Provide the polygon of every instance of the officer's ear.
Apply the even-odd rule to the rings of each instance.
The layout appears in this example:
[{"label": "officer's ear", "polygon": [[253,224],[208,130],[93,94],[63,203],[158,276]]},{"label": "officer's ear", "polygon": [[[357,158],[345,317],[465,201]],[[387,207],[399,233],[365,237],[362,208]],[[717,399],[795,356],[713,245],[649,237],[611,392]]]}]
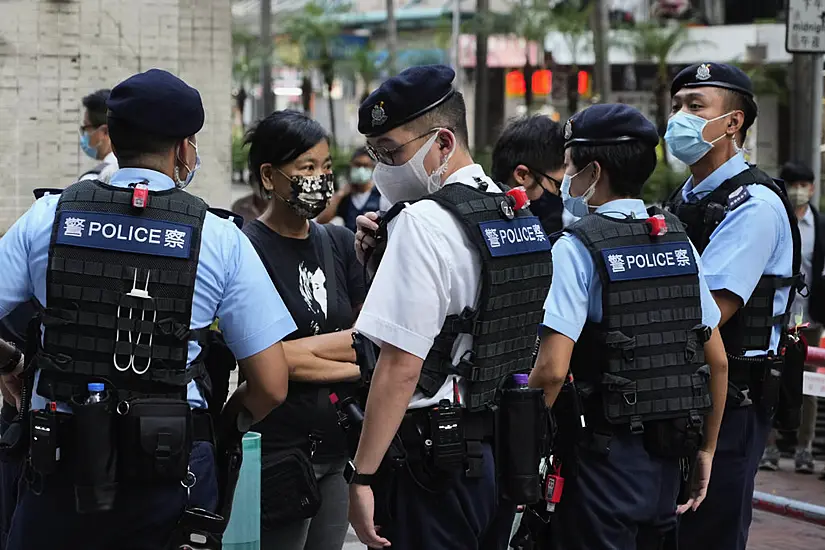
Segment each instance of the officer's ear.
[{"label": "officer's ear", "polygon": [[455,136],[451,130],[444,130],[440,131],[437,140],[440,156],[442,157],[442,161],[450,154],[454,152],[457,146],[457,141]]},{"label": "officer's ear", "polygon": [[109,125],[105,124],[103,125],[102,125],[98,128],[103,134],[106,138],[109,138],[109,133],[108,126]]},{"label": "officer's ear", "polygon": [[737,135],[740,131],[744,123],[745,116],[743,111],[738,110],[732,112],[729,118],[728,124],[726,130],[726,134],[731,138]]},{"label": "officer's ear", "polygon": [[592,171],[590,175],[590,182],[591,184],[600,180],[603,173],[602,168],[597,160],[591,163],[591,169]]}]

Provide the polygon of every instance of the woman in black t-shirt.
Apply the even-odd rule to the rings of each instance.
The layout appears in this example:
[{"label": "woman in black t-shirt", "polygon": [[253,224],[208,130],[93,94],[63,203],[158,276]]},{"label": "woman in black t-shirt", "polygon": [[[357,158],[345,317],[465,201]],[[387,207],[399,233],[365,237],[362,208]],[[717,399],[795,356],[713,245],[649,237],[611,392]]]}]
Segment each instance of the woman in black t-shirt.
[{"label": "woman in black t-shirt", "polygon": [[[352,343],[351,329],[365,297],[363,274],[354,252],[354,234],[345,227],[319,225],[311,221],[327,206],[333,187],[329,142],[326,132],[319,124],[302,113],[278,110],[264,119],[247,134],[250,172],[267,204],[265,212],[243,229],[256,249],[298,327],[284,342],[291,373],[288,396],[285,403],[252,429],[262,433],[262,518],[261,549],[266,550],[341,550],[347,531],[348,491],[342,473],[348,455],[343,431],[337,424],[337,414],[329,399],[330,391],[348,391],[340,385],[350,385],[359,379]],[[283,502],[282,479],[278,479],[279,460],[298,449],[311,460],[321,495],[321,507],[313,518],[303,519],[300,502]]]}]

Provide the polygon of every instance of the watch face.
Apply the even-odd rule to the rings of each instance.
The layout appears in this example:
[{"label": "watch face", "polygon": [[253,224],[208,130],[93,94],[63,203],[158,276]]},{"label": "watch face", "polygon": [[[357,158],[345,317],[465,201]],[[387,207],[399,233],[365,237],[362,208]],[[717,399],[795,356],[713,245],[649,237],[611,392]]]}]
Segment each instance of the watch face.
[{"label": "watch face", "polygon": [[343,475],[347,483],[351,483],[354,476],[356,472],[356,469],[353,462],[351,460],[347,462],[344,468]]}]

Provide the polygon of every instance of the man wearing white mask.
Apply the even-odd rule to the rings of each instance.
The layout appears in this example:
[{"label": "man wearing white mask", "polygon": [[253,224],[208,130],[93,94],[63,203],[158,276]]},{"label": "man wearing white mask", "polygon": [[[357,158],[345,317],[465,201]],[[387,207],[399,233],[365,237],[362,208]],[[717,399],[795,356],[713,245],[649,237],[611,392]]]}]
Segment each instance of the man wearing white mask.
[{"label": "man wearing white mask", "polygon": [[[367,137],[369,153],[377,162],[372,179],[383,196],[393,204],[377,233],[387,244],[355,329],[382,348],[370,387],[358,451],[344,474],[351,486],[349,518],[361,541],[372,548],[451,550],[506,548],[515,506],[500,503],[492,442],[497,435],[491,407],[500,387],[531,368],[535,326],[541,318],[541,299],[549,289],[551,272],[550,243],[537,217],[522,208],[527,201],[523,189],[506,196],[470,157],[464,97],[453,88],[454,71],[446,66],[413,67],[383,83],[359,108],[359,131]],[[384,457],[393,442],[405,450],[402,466]],[[526,420],[538,425],[544,417],[542,391],[538,391],[536,417]],[[537,468],[540,456],[527,460]],[[514,504],[527,502],[509,494]],[[392,509],[391,519],[382,512]]]},{"label": "man wearing white mask", "polygon": [[[822,323],[825,319],[825,298],[822,293],[825,282],[823,271],[825,263],[825,229],[819,212],[811,203],[814,191],[814,173],[807,165],[797,162],[788,162],[781,168],[780,177],[785,183],[790,201],[795,208],[800,231],[802,256],[802,268],[809,291],[808,296],[797,296],[792,312],[791,325],[808,325],[802,333],[810,346],[818,346],[822,332]],[[797,441],[795,456],[795,472],[802,474],[814,474],[814,463],[812,447],[815,436],[817,409],[817,397],[804,395],[803,400],[801,423],[797,432]],[[776,429],[771,434],[760,465],[760,469],[772,471],[778,470],[780,453],[776,445]],[[806,366],[806,370],[815,371],[816,367]]]},{"label": "man wearing white mask", "polygon": [[741,148],[747,131],[758,114],[751,80],[742,70],[729,65],[705,63],[688,67],[678,74],[671,87],[672,113],[664,139],[673,155],[690,167],[691,177],[671,198],[667,207],[685,223],[688,236],[701,254],[705,278],[722,314],[720,330],[729,359],[730,388],[706,500],[702,507],[681,517],[680,544],[681,550],[745,550],[752,516],[752,496],[755,476],[778,403],[781,374],[786,367],[784,351],[788,343],[787,328],[793,298],[800,286],[800,237],[793,208],[784,191],[770,177],[745,161]]}]

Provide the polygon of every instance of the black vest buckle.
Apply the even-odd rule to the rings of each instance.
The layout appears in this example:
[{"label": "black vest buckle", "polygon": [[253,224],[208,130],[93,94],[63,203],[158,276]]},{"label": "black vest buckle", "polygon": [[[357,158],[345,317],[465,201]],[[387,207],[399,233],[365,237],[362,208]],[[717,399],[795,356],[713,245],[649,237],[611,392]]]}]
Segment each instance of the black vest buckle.
[{"label": "black vest buckle", "polygon": [[641,416],[635,415],[630,418],[630,430],[631,434],[636,435],[640,435],[644,433],[644,425],[642,421]]},{"label": "black vest buckle", "polygon": [[705,210],[703,222],[706,227],[715,227],[723,221],[726,215],[726,208],[721,204],[714,202],[710,202]]},{"label": "black vest buckle", "polygon": [[703,424],[703,417],[699,414],[697,410],[693,409],[689,411],[689,423],[691,427],[696,428],[700,428]]}]

